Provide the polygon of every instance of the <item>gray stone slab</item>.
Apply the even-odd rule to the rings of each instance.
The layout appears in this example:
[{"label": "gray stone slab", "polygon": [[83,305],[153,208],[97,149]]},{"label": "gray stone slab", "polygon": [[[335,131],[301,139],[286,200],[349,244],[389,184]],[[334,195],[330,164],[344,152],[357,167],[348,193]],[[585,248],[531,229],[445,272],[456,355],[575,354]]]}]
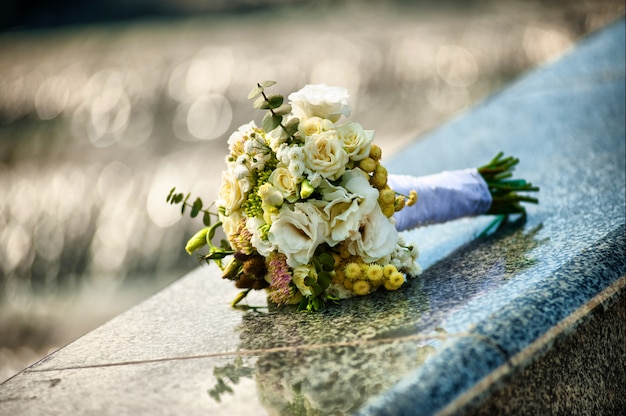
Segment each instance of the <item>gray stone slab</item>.
[{"label": "gray stone slab", "polygon": [[[569,328],[604,304],[593,300],[611,286],[615,297],[624,296],[625,252],[625,94],[624,19],[580,44],[574,52],[553,65],[535,71],[459,119],[428,135],[385,164],[395,173],[423,174],[478,165],[500,150],[521,157],[518,174],[541,186],[540,205],[530,207],[526,223],[511,223],[487,237],[476,238],[492,218],[469,218],[405,233],[407,239],[420,245],[424,274],[399,290],[348,300],[317,314],[296,313],[292,310],[234,310],[228,306],[237,291],[214,268],[202,267],[142,304],[45,359],[0,386],[0,414],[94,413],[101,414],[304,414],[309,413],[332,414],[428,414],[447,408],[498,371],[512,372],[539,353],[530,347],[570,318]],[[250,302],[255,305],[267,305],[259,293]],[[219,403],[208,392],[223,388]]]}]

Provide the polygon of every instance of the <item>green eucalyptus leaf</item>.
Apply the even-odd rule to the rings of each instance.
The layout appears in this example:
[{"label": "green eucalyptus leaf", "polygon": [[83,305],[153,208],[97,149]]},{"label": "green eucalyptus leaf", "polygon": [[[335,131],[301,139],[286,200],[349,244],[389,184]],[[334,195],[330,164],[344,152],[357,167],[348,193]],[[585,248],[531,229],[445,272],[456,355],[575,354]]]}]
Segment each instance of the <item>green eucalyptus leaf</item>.
[{"label": "green eucalyptus leaf", "polygon": [[173,187],[170,191],[168,195],[167,194],[166,202],[170,202],[171,199],[174,194],[175,189],[176,191],[176,187]]},{"label": "green eucalyptus leaf", "polygon": [[257,97],[263,93],[264,89],[262,86],[255,86],[250,92],[247,97],[249,100],[253,99]]},{"label": "green eucalyptus leaf", "polygon": [[298,131],[299,123],[300,120],[297,118],[291,118],[287,123],[285,126],[285,131],[288,136],[292,136]]},{"label": "green eucalyptus leaf", "polygon": [[259,96],[255,101],[253,105],[254,108],[257,109],[265,109],[269,107],[266,106],[266,101],[264,96]]},{"label": "green eucalyptus leaf", "polygon": [[204,211],[202,221],[203,219],[203,224],[208,227],[209,226],[211,225],[211,216],[209,211]]},{"label": "green eucalyptus leaf", "polygon": [[273,110],[275,115],[285,115],[289,114],[292,110],[292,109],[291,105],[287,104],[283,104]]},{"label": "green eucalyptus leaf", "polygon": [[279,107],[283,104],[284,98],[282,95],[272,95],[268,97],[267,102],[268,107],[264,107],[266,108],[270,108],[275,109]]},{"label": "green eucalyptus leaf", "polygon": [[276,81],[268,80],[260,83],[261,87],[266,88],[267,88],[276,84]]},{"label": "green eucalyptus leaf", "polygon": [[193,218],[195,218],[199,213],[202,208],[203,204],[202,205],[202,200],[198,197],[193,203],[190,215]]},{"label": "green eucalyptus leaf", "polygon": [[277,127],[279,126],[282,121],[282,116],[278,115],[272,115],[271,113],[267,113],[265,117],[263,118],[262,123],[262,128],[267,132],[269,132],[273,130]]}]

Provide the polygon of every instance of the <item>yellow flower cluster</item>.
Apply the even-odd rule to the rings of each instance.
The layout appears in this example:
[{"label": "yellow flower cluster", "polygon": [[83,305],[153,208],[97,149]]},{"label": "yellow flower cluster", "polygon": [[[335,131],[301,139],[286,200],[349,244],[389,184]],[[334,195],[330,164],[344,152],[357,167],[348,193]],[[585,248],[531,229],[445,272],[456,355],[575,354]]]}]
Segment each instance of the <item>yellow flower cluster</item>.
[{"label": "yellow flower cluster", "polygon": [[381,286],[388,290],[396,290],[400,288],[405,280],[405,275],[401,272],[392,264],[381,265],[376,263],[365,263],[358,257],[350,255],[345,244],[338,245],[339,253],[332,253],[335,260],[335,273],[332,281],[337,284],[341,284],[347,289],[360,296],[366,295],[372,292]]},{"label": "yellow flower cluster", "polygon": [[379,190],[379,195],[378,202],[384,215],[390,218],[394,213],[403,209],[405,205],[410,206],[414,205],[417,201],[417,194],[414,190],[410,192],[409,196],[398,195],[387,185],[388,173],[385,167],[380,164],[380,160],[382,156],[382,151],[380,147],[376,145],[371,145],[370,153],[368,157],[360,161],[359,168],[370,175],[370,184],[374,187]]}]

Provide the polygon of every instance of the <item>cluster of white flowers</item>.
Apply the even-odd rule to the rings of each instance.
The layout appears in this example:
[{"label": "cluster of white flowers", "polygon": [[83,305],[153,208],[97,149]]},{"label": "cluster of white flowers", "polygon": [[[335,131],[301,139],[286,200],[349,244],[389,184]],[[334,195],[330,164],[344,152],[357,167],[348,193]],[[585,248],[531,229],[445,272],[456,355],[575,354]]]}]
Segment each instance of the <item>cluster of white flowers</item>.
[{"label": "cluster of white flowers", "polygon": [[[241,245],[241,224],[245,224],[253,251],[269,260],[272,253],[281,253],[291,274],[291,279],[281,277],[282,286],[287,279],[293,291],[290,299],[278,298],[277,303],[294,303],[302,297],[318,296],[310,283],[319,277],[312,260],[323,251],[333,256],[335,269],[331,272],[332,282],[322,286],[325,292],[344,297],[362,293],[352,287],[354,279],[343,285],[343,268],[349,263],[391,265],[405,273],[418,273],[417,251],[401,243],[392,215],[382,212],[379,198],[382,185],[372,184],[372,170],[361,168],[366,158],[377,167],[379,157],[371,158],[374,131],[366,130],[358,123],[341,121],[351,113],[345,88],[308,85],[288,97],[292,110],[285,120],[297,119],[298,130],[290,136],[286,135],[283,123],[268,133],[252,122],[242,126],[228,139],[227,170],[223,172],[218,204],[225,233],[233,248]],[[277,277],[268,272],[265,278],[270,290],[277,289]],[[283,270],[275,264],[268,270]]]}]

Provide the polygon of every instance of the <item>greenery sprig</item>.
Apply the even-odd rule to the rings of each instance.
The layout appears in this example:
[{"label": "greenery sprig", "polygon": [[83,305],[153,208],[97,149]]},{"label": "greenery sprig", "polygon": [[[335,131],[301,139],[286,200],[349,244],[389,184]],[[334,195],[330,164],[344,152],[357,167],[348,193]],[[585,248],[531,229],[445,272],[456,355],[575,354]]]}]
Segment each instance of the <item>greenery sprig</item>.
[{"label": "greenery sprig", "polygon": [[222,222],[213,222],[212,217],[220,218],[218,213],[209,210],[215,204],[213,203],[206,208],[204,208],[201,198],[196,198],[193,203],[189,203],[190,193],[185,194],[176,192],[176,187],[172,187],[165,201],[173,205],[181,204],[181,215],[184,215],[187,208],[190,208],[189,215],[192,218],[196,218],[202,212],[202,220],[205,227],[196,233],[187,243],[185,250],[190,254],[207,245],[209,246],[209,252],[199,258],[202,260],[215,260],[222,269],[221,259],[229,255],[234,253],[229,244],[226,240],[221,240],[220,245],[216,246],[213,242],[217,229],[221,226]]},{"label": "greenery sprig", "polygon": [[299,118],[291,118],[285,123],[283,123],[285,115],[289,114],[292,110],[291,104],[284,103],[284,96],[279,94],[267,95],[265,89],[276,84],[276,81],[272,81],[268,80],[257,84],[250,92],[247,97],[249,100],[256,99],[253,105],[255,109],[268,110],[262,121],[262,127],[264,131],[269,132],[280,126],[285,136],[294,140],[294,135],[298,130]]},{"label": "greenery sprig", "polygon": [[503,152],[499,152],[489,163],[477,169],[488,185],[492,198],[492,204],[487,214],[497,215],[504,214],[519,214],[526,215],[526,208],[520,204],[524,202],[537,204],[539,202],[537,198],[519,194],[518,192],[538,192],[540,188],[535,186],[523,179],[510,179],[513,175],[513,171],[515,167],[519,162],[518,158],[510,157],[504,157]]}]

